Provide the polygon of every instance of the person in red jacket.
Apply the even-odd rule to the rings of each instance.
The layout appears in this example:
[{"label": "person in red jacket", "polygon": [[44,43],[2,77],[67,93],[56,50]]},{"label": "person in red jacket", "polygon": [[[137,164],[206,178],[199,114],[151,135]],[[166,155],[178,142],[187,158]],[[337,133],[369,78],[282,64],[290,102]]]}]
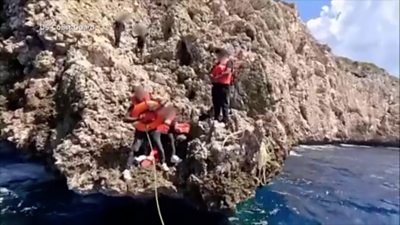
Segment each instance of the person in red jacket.
[{"label": "person in red jacket", "polygon": [[229,105],[230,97],[230,87],[232,83],[233,79],[233,63],[230,59],[230,54],[224,49],[216,49],[217,62],[212,69],[210,76],[212,83],[212,98],[214,110],[214,119],[220,121],[221,110],[223,118],[222,121],[225,123],[229,121],[229,111],[230,103]]}]

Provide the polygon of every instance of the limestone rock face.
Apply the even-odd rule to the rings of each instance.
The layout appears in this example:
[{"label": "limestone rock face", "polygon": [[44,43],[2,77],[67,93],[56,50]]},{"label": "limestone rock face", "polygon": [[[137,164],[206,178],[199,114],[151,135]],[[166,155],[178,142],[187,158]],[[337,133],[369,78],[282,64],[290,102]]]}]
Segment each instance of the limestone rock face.
[{"label": "limestone rock face", "polygon": [[[0,70],[0,119],[1,135],[21,147],[28,147],[51,158],[54,165],[67,179],[70,188],[82,192],[100,191],[111,194],[145,194],[153,192],[154,184],[152,171],[134,169],[132,181],[126,182],[121,178],[134,132],[133,125],[122,122],[134,85],[143,83],[156,94],[170,100],[180,110],[182,119],[193,123],[191,138],[183,143],[185,160],[173,173],[158,172],[160,191],[170,194],[179,193],[211,208],[230,208],[252,195],[256,187],[265,183],[278,172],[291,146],[300,142],[325,141],[367,141],[399,143],[399,80],[373,65],[337,57],[330,53],[329,47],[317,43],[300,20],[294,5],[271,0],[213,0],[157,1],[61,0],[57,1],[43,0],[4,0],[1,13]],[[237,77],[232,96],[233,115],[231,123],[225,126],[208,118],[211,105],[211,88],[208,73],[213,61],[211,50],[223,46],[233,53],[242,52],[240,66],[236,71]],[[133,51],[136,43],[134,26],[139,23],[148,28],[144,58],[138,58]],[[112,25],[117,16],[127,13],[126,29],[122,34],[120,48],[115,48]]]}]

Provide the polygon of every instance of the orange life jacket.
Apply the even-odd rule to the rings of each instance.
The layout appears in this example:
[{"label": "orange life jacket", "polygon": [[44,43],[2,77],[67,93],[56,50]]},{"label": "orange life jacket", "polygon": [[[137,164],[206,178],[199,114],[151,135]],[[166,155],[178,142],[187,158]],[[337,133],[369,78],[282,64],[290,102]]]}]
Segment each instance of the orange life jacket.
[{"label": "orange life jacket", "polygon": [[[131,112],[131,117],[137,117],[141,114],[137,115],[134,115],[134,111],[136,106],[137,105],[143,102],[151,100],[151,94],[147,92],[146,92],[144,97],[142,98],[144,99],[139,99],[135,96],[132,96],[131,100],[133,107],[132,111]],[[148,123],[154,120],[156,116],[155,113],[155,112],[148,111],[144,111],[143,114],[144,114],[142,119],[141,120],[146,123]]]},{"label": "orange life jacket", "polygon": [[161,104],[156,101],[148,100],[150,101],[144,101],[140,103],[135,105],[134,109],[132,110],[131,115],[133,117],[139,117],[142,113],[146,113],[145,118],[144,118],[136,123],[135,124],[135,128],[140,131],[150,131],[155,129],[164,122],[163,117],[159,116],[157,112],[153,112],[149,111],[148,102],[150,102],[160,105]]}]

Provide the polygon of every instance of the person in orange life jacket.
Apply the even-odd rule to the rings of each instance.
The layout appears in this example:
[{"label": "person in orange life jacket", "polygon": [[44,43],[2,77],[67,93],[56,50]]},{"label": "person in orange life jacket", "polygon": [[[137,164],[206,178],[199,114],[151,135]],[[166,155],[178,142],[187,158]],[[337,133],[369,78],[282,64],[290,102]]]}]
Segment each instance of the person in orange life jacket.
[{"label": "person in orange life jacket", "polygon": [[[149,111],[143,113],[138,117],[133,117],[131,113],[132,113],[135,106],[145,101],[150,101],[152,97],[150,93],[145,90],[143,86],[137,86],[135,89],[134,94],[131,100],[132,102],[125,117],[124,122],[130,122],[137,123],[138,121],[142,121],[146,123],[150,122],[155,119],[156,115],[155,108],[157,106],[151,106]],[[146,139],[146,132],[136,129],[135,134],[134,140],[128,157],[127,168],[131,167],[133,164],[135,159],[134,154],[139,151],[142,145]]]},{"label": "person in orange life jacket", "polygon": [[175,164],[181,163],[181,160],[176,154],[175,140],[173,131],[174,123],[175,125],[176,112],[175,108],[171,105],[167,105],[158,111],[158,116],[161,116],[163,119],[161,123],[157,127],[154,131],[151,132],[151,136],[159,152],[159,162],[160,160],[162,170],[169,171],[169,169],[165,161],[165,152],[164,147],[161,140],[161,135],[167,135],[169,139],[172,149],[172,153],[170,161]]},{"label": "person in orange life jacket", "polygon": [[214,119],[220,121],[220,115],[222,110],[223,119],[221,120],[225,123],[229,121],[230,93],[230,87],[232,83],[233,77],[233,63],[230,59],[230,54],[224,49],[217,49],[215,53],[217,57],[217,62],[212,69],[210,76],[212,83],[212,96],[214,111]]}]

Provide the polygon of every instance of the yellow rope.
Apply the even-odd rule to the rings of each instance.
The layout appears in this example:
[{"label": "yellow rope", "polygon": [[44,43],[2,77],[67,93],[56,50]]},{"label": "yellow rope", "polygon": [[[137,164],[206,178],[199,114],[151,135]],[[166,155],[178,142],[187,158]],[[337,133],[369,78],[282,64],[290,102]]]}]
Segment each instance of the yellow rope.
[{"label": "yellow rope", "polygon": [[[158,194],[158,187],[156,165],[156,161],[154,156],[153,158],[153,165],[154,179],[155,191],[154,189],[155,194],[155,198],[157,209],[161,223],[163,225],[165,225],[162,215],[159,203]],[[152,152],[153,148],[152,143],[147,130],[146,129],[146,132],[147,138]]]}]

